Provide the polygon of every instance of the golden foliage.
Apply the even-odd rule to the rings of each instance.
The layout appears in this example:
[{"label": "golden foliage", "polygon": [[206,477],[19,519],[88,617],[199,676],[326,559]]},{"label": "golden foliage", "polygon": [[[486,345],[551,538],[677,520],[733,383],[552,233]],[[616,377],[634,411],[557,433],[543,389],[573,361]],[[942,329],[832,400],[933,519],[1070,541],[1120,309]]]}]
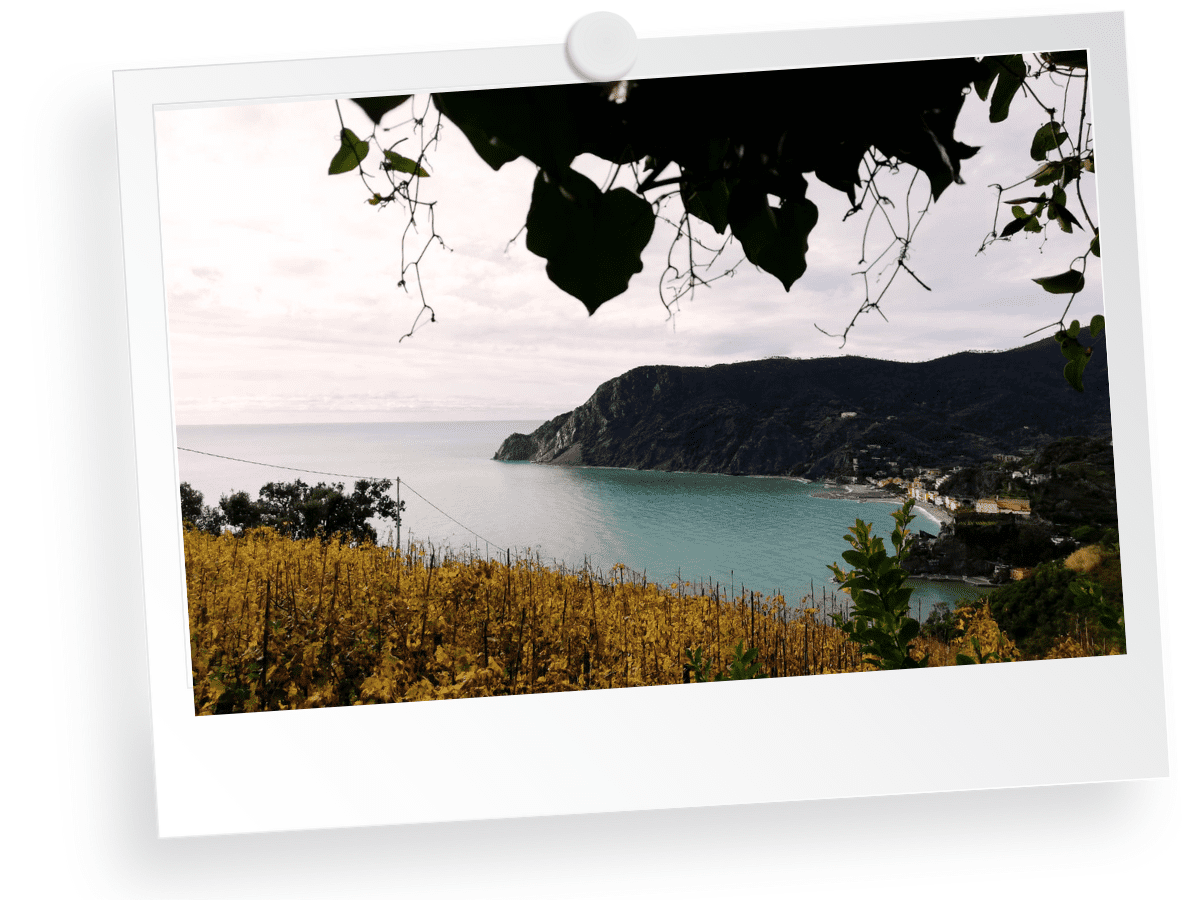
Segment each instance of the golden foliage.
[{"label": "golden foliage", "polygon": [[[748,593],[731,598],[718,586],[680,583],[660,587],[619,564],[606,573],[549,566],[527,555],[506,562],[438,554],[416,543],[399,553],[384,547],[292,540],[264,527],[238,537],[187,530],[184,535],[195,708],[201,714],[401,702],[682,683],[685,679],[685,652],[699,646],[721,671],[738,642],[758,649],[763,673],[775,677],[871,670],[857,646],[827,620],[832,607],[789,607],[783,597]],[[917,658],[929,653],[931,666],[954,665],[958,652],[976,657],[974,640],[984,657],[997,662],[1019,658],[1015,646],[999,629],[986,604],[960,611],[957,635],[950,644],[919,636],[912,647]],[[1087,655],[1064,639],[1051,655]]]},{"label": "golden foliage", "polygon": [[1102,562],[1102,549],[1100,545],[1089,545],[1080,548],[1072,553],[1063,563],[1065,567],[1081,574],[1088,574],[1099,568]]},{"label": "golden foliage", "polygon": [[1050,659],[1083,658],[1093,656],[1092,652],[1087,652],[1076,637],[1069,635],[1063,635],[1047,653],[1045,658]]},{"label": "golden foliage", "polygon": [[472,697],[680,683],[684,680],[684,652],[699,646],[722,667],[739,641],[758,649],[763,672],[776,677],[866,670],[860,652],[818,609],[791,609],[781,597],[752,594],[731,598],[718,587],[689,584],[655,585],[618,564],[607,574],[548,566],[526,555],[506,563],[475,558],[441,557],[416,543],[400,554],[388,548],[290,540],[269,529],[256,529],[239,538],[188,530],[184,536],[196,712],[201,714]]},{"label": "golden foliage", "polygon": [[980,606],[965,608],[959,611],[956,626],[956,635],[949,645],[948,653],[953,660],[959,653],[976,658],[982,656],[985,662],[1004,662],[1020,660],[1020,651],[1001,629],[992,616],[988,601],[984,600]]},{"label": "golden foliage", "polygon": [[917,660],[928,653],[930,666],[954,666],[959,653],[978,659],[974,642],[979,641],[979,653],[989,662],[1015,661],[1020,659],[1020,653],[1016,646],[999,627],[992,615],[988,602],[984,600],[979,606],[971,606],[958,610],[955,626],[955,635],[949,644],[924,636],[915,639],[910,655]]},{"label": "golden foliage", "polygon": [[1060,637],[1053,647],[1045,653],[1044,659],[1055,659],[1084,658],[1098,656],[1112,656],[1123,655],[1118,647],[1097,647],[1095,643],[1085,632],[1081,634],[1070,634]]}]

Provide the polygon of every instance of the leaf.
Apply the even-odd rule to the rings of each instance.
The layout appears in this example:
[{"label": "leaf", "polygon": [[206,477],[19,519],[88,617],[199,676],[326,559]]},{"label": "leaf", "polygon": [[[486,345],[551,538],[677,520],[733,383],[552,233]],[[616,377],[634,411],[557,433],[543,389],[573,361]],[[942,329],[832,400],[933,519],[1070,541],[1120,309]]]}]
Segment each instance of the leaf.
[{"label": "leaf", "polygon": [[1081,328],[1080,322],[1077,320],[1073,320],[1067,331],[1067,335],[1071,338],[1077,338],[1080,332]]},{"label": "leaf", "polygon": [[960,653],[956,655],[956,665],[972,665],[976,664],[976,660],[965,654]]},{"label": "leaf", "polygon": [[1008,223],[1000,233],[1000,237],[1008,237],[1026,228],[1029,219],[1025,218],[1014,218],[1014,220]]},{"label": "leaf", "polygon": [[386,161],[382,167],[389,171],[397,171],[416,175],[420,177],[428,177],[429,173],[415,161],[389,150],[384,150]]},{"label": "leaf", "polygon": [[741,244],[748,260],[777,278],[787,291],[805,272],[807,265],[808,236],[818,221],[818,208],[807,198],[783,202],[779,208],[769,205],[766,193],[738,184],[733,190],[729,206],[729,221],[733,234]]},{"label": "leaf", "polygon": [[573,160],[586,149],[579,133],[581,109],[579,89],[589,87],[584,85],[548,85],[548,86],[444,92],[433,95],[436,107],[463,131],[478,154],[495,170],[522,155],[557,177],[565,177]]},{"label": "leaf", "polygon": [[1005,120],[1008,115],[1010,103],[1024,82],[1026,71],[1023,58],[1019,53],[1007,56],[989,58],[997,60],[998,78],[989,109],[989,121],[993,123]]},{"label": "leaf", "polygon": [[856,568],[864,568],[868,566],[869,561],[867,555],[857,550],[847,550],[842,555],[844,560]]},{"label": "leaf", "polygon": [[1084,391],[1082,380],[1083,371],[1087,364],[1087,357],[1082,357],[1069,361],[1064,368],[1064,376],[1069,384],[1077,391],[1081,393]]},{"label": "leaf", "polygon": [[368,154],[369,146],[367,142],[361,140],[349,129],[342,129],[340,134],[341,146],[330,162],[328,174],[333,175],[353,171]]},{"label": "leaf", "polygon": [[1047,162],[1037,169],[1031,176],[1034,180],[1034,186],[1045,186],[1056,182],[1060,179],[1063,169],[1063,163],[1056,160],[1052,160]]},{"label": "leaf", "polygon": [[388,112],[401,105],[410,98],[411,94],[399,95],[364,98],[351,98],[368,116],[375,125],[379,125],[383,116]]},{"label": "leaf", "polygon": [[1070,268],[1065,272],[1052,276],[1031,279],[1036,283],[1042,286],[1047,292],[1055,294],[1072,294],[1081,291],[1085,282],[1083,273]]},{"label": "leaf", "polygon": [[1093,238],[1089,249],[1098,259],[1100,256],[1100,247],[1099,234],[1097,233]]},{"label": "leaf", "polygon": [[687,194],[685,200],[685,209],[691,214],[711,225],[718,234],[724,234],[728,226],[728,209],[730,197],[730,189],[726,179],[718,179],[707,189],[696,189]]},{"label": "leaf", "polygon": [[655,220],[652,207],[645,199],[623,188],[603,192],[586,176],[569,169],[560,183],[544,170],[538,171],[526,221],[528,250],[547,260],[546,272],[552,282],[585,304],[590,316],[605,302],[625,291],[632,276],[643,269],[641,254],[653,234]]},{"label": "leaf", "polygon": [[987,75],[977,79],[973,83],[976,93],[980,100],[986,100],[991,87],[995,80],[998,73],[998,67],[991,67]]},{"label": "leaf", "polygon": [[1059,222],[1060,226],[1065,233],[1072,233],[1072,225],[1081,227],[1079,222],[1076,218],[1065,205],[1054,204],[1055,210],[1057,214],[1055,217]]},{"label": "leaf", "polygon": [[1089,326],[1089,331],[1092,338],[1095,338],[1099,336],[1105,327],[1105,317],[1101,314],[1096,314],[1091,320]]},{"label": "leaf", "polygon": [[1055,335],[1055,339],[1060,345],[1060,349],[1064,357],[1072,361],[1084,358],[1090,353],[1089,349],[1080,344],[1076,337],[1071,336],[1068,331],[1060,331]]},{"label": "leaf", "polygon": [[1032,143],[1030,153],[1033,159],[1039,161],[1045,160],[1048,152],[1057,148],[1068,139],[1068,135],[1057,122],[1051,121],[1042,126],[1035,134]]},{"label": "leaf", "polygon": [[1075,180],[1079,179],[1081,170],[1081,164],[1079,156],[1073,155],[1065,158],[1062,162],[1063,171],[1061,184],[1065,187]]}]

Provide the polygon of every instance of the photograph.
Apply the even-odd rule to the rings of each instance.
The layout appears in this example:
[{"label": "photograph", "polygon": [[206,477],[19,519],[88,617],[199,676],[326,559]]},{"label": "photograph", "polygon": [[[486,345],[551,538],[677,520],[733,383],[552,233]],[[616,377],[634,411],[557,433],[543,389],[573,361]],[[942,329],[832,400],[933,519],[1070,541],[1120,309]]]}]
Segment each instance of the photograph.
[{"label": "photograph", "polygon": [[1085,658],[1127,653],[1100,242],[1105,122],[1095,120],[1086,49],[1039,49],[1024,53],[571,84],[157,108],[154,129],[194,711],[196,716]]}]

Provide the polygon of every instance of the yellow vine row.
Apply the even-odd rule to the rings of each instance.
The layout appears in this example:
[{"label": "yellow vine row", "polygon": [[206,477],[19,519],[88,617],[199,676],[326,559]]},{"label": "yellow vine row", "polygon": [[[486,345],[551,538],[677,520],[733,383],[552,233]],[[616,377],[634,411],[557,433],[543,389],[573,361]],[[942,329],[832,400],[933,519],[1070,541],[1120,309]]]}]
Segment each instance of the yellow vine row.
[{"label": "yellow vine row", "polygon": [[[292,540],[267,529],[215,536],[189,529],[184,534],[195,710],[205,714],[675,684],[685,681],[684,652],[700,646],[721,670],[736,644],[757,648],[763,673],[776,677],[861,671],[872,668],[841,631],[830,625],[810,597],[801,608],[789,607],[782,595],[746,594],[730,598],[720,587],[684,583],[662,586],[647,582],[619,564],[606,573],[545,565],[528,553],[508,562],[443,556],[415,542],[399,554],[390,548]],[[963,626],[967,632],[950,646],[920,639],[918,650],[931,653],[931,665],[950,665],[969,636],[983,637],[987,649],[1007,642],[985,611]]]}]

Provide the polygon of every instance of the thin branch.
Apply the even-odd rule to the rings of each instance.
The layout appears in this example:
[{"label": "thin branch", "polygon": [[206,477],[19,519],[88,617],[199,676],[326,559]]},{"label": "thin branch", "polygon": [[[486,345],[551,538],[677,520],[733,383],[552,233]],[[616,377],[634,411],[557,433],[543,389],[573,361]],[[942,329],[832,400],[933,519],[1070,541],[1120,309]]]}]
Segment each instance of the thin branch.
[{"label": "thin branch", "polygon": [[[1086,119],[1087,95],[1089,81],[1086,76],[1083,81],[1083,88],[1080,112],[1080,124],[1078,134],[1078,153],[1080,161],[1080,172],[1076,179],[1076,189],[1081,209],[1092,231],[1096,233],[1097,229],[1090,216],[1082,196],[1081,188],[1084,145],[1083,144],[1083,132]],[[1090,131],[1090,123],[1088,125]]]}]

